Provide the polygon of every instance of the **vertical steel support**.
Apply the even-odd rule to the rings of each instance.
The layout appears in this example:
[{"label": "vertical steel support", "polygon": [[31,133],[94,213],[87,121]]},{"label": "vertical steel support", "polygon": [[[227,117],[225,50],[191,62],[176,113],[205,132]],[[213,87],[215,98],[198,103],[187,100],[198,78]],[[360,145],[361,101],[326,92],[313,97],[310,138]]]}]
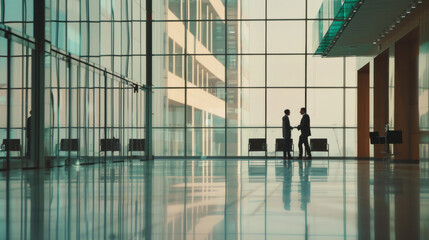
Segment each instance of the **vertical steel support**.
[{"label": "vertical steel support", "polygon": [[146,0],[146,9],[147,13],[146,26],[146,83],[147,89],[145,97],[146,97],[145,124],[145,150],[146,160],[151,160],[153,155],[152,132],[152,90],[153,86],[152,71],[152,58],[153,60],[152,46],[152,0]]},{"label": "vertical steel support", "polygon": [[[7,77],[6,75],[7,81],[7,99],[6,103],[7,113],[7,135],[6,137],[9,141],[10,138],[11,126],[11,116],[12,112],[11,105],[12,107],[11,100],[11,62],[12,64],[11,57],[12,53],[10,52],[12,51],[11,40],[10,38],[7,38],[7,67],[6,71]],[[6,164],[5,169],[9,170],[10,168],[10,153],[8,149],[6,149]]]},{"label": "vertical steel support", "polygon": [[31,157],[34,161],[34,168],[42,168],[46,167],[45,161],[44,128],[45,98],[44,94],[45,86],[45,0],[34,0],[34,27],[35,47],[32,65],[33,65],[33,74],[31,102],[32,117],[31,118],[31,150],[30,148]]}]

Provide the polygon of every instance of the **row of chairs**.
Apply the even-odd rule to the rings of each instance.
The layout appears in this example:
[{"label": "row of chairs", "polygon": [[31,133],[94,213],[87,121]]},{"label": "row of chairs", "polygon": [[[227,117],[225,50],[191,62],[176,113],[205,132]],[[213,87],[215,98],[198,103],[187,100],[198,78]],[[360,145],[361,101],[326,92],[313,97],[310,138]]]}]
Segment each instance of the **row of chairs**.
[{"label": "row of chairs", "polygon": [[[100,152],[110,152],[121,151],[120,139],[100,139]],[[262,151],[267,152],[267,144],[265,138],[256,138],[252,139],[249,139],[248,152],[249,157],[251,152]],[[20,139],[3,139],[3,142],[1,146],[1,151],[18,151],[22,154],[22,150],[21,146]],[[317,151],[327,152],[329,158],[329,145],[326,139],[310,139],[310,148],[312,152]],[[79,151],[79,139],[61,139],[60,146],[60,151]],[[139,151],[145,151],[145,139],[129,139],[128,152]],[[284,138],[277,138],[275,145],[275,152],[284,151]],[[289,147],[293,153],[294,151],[294,145],[292,140]]]},{"label": "row of chairs", "polygon": [[[100,152],[107,152],[111,151],[113,152],[117,151],[121,151],[120,139],[100,139]],[[21,139],[3,139],[1,147],[1,151],[19,151],[22,156]],[[79,139],[61,139],[59,151],[79,151]],[[129,139],[128,152],[139,151],[145,151],[145,139]]]},{"label": "row of chairs", "polygon": [[[250,140],[249,138],[248,151],[248,156],[250,156],[250,152],[259,152],[261,151],[266,153],[267,151],[267,143],[265,138],[251,138]],[[312,152],[327,152],[329,158],[329,145],[326,138],[312,138],[314,139],[310,139],[310,148]],[[282,138],[277,138],[275,144],[275,153],[279,152],[284,150],[284,139]],[[293,152],[294,152],[294,148],[293,139],[290,143],[289,149]]]}]

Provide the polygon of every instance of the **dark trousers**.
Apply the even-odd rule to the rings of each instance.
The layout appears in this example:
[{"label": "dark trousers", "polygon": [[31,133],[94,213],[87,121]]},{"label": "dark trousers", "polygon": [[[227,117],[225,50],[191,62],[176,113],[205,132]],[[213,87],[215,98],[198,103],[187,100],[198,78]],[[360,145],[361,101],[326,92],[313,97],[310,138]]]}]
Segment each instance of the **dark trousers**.
[{"label": "dark trousers", "polygon": [[299,148],[299,156],[302,157],[303,155],[303,151],[302,147],[303,143],[305,147],[305,150],[307,154],[308,157],[311,157],[311,153],[310,148],[308,142],[308,136],[306,136],[300,135],[299,140],[298,146]]},{"label": "dark trousers", "polygon": [[289,138],[284,138],[284,145],[283,156],[284,158],[289,157],[291,157],[291,152],[290,154],[291,148],[290,150],[291,146],[291,139]]}]

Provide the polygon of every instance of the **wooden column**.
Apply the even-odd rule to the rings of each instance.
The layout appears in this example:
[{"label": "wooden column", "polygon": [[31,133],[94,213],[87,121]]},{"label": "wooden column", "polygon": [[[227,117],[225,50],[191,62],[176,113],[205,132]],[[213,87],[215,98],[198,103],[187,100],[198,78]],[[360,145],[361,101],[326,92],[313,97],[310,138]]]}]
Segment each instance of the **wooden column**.
[{"label": "wooden column", "polygon": [[369,64],[367,64],[358,71],[358,132],[358,158],[369,158],[370,152],[369,130],[370,124],[369,104],[370,100],[369,77]]},{"label": "wooden column", "polygon": [[419,43],[418,37],[420,32],[416,28],[395,44],[395,126],[395,130],[402,130],[403,134],[403,144],[394,144],[395,159],[404,160],[419,160],[419,123],[418,100],[418,65]]},{"label": "wooden column", "polygon": [[[388,89],[389,67],[389,54],[388,49],[374,59],[374,123],[374,131],[379,132],[380,136],[385,136],[385,125],[388,121],[389,112],[388,111],[389,107],[388,96]],[[385,146],[382,144],[375,144],[374,147],[374,158],[383,158],[385,154],[381,152],[385,151]]]}]

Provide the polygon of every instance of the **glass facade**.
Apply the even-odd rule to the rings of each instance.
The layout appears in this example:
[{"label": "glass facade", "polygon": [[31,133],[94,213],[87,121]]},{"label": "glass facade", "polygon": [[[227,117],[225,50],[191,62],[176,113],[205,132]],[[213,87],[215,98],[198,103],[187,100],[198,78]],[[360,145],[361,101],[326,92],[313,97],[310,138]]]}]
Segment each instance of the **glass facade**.
[{"label": "glass facade", "polygon": [[[153,58],[146,56],[146,2],[141,0],[80,0],[46,0],[45,42],[44,123],[45,154],[51,165],[69,164],[69,158],[91,163],[105,161],[109,156],[120,160],[129,155],[143,156],[144,152],[130,152],[130,139],[145,139],[146,61],[151,61],[153,66],[152,131],[154,156],[165,156],[248,156],[248,138],[267,138],[269,156],[274,156],[275,138],[281,138],[281,118],[285,108],[291,109],[291,122],[295,127],[300,121],[299,109],[306,106],[311,119],[314,138],[328,138],[332,156],[354,156],[356,151],[356,89],[355,60],[351,58],[326,59],[314,56],[316,49],[313,43],[316,37],[312,26],[331,22],[318,13],[323,0],[292,1],[276,0],[173,0],[153,1],[152,22]],[[6,1],[1,1],[0,21],[0,67],[5,76],[0,85],[1,139],[19,139],[20,151],[2,151],[1,156],[10,166],[31,167],[34,163],[26,159],[30,143],[28,121],[32,107],[31,95],[34,70],[32,60],[35,46],[33,12],[33,1]],[[120,144],[115,151],[105,150],[101,142],[104,138]],[[72,139],[77,139],[77,146],[71,151],[63,144]],[[293,140],[297,144],[299,132],[293,130]]]},{"label": "glass facade", "polygon": [[[318,13],[323,1],[246,0],[212,0],[208,1],[192,0],[171,0],[167,1],[154,1],[154,36],[154,95],[153,100],[154,114],[154,156],[248,156],[248,138],[266,138],[268,145],[267,156],[275,156],[275,138],[282,138],[281,131],[283,111],[287,108],[291,109],[291,121],[293,126],[298,125],[301,117],[299,111],[301,107],[307,107],[312,123],[313,138],[328,138],[331,156],[354,156],[356,152],[356,75],[354,58],[341,58],[327,59],[314,56],[317,47],[313,43],[318,39],[314,32],[313,25],[332,23],[332,18]],[[298,143],[299,132],[293,130],[294,144]],[[258,156],[257,152],[251,152],[251,156]]]},{"label": "glass facade", "polygon": [[[146,60],[145,33],[145,1],[136,0],[122,1],[88,0],[82,1],[68,0],[45,1],[45,38],[44,91],[40,97],[44,98],[44,153],[47,165],[55,166],[73,163],[89,163],[102,162],[108,159],[122,160],[124,156],[144,154],[140,151],[130,152],[131,139],[144,139],[145,105],[145,64]],[[0,168],[35,167],[35,161],[30,154],[32,127],[32,104],[31,97],[34,87],[32,83],[36,69],[33,65],[35,43],[33,13],[33,3],[40,4],[44,1],[1,1],[0,30],[0,68],[3,75],[0,85],[1,106],[0,129],[2,145]],[[13,149],[13,143],[17,143],[18,149]],[[109,139],[103,145],[103,139]]]}]

